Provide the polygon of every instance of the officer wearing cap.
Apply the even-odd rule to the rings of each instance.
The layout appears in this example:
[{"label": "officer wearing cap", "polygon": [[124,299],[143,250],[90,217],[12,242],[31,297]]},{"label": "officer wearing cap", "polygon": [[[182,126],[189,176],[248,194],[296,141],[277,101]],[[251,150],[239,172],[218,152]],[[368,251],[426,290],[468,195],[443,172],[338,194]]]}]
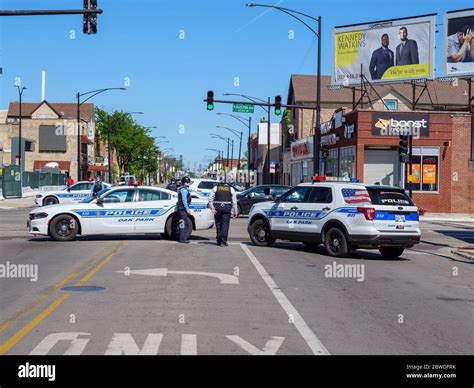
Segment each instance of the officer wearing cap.
[{"label": "officer wearing cap", "polygon": [[189,183],[191,182],[189,177],[185,176],[181,179],[181,185],[178,191],[178,201],[177,205],[179,218],[179,243],[189,243],[188,237],[189,233],[188,228],[189,218],[188,216],[192,214],[189,209],[189,205],[191,202],[191,195],[188,188]]},{"label": "officer wearing cap", "polygon": [[237,212],[237,202],[236,193],[233,187],[226,183],[221,182],[214,187],[210,194],[208,199],[209,201],[208,206],[215,216],[216,234],[217,246],[228,246],[227,241],[230,223],[230,217],[236,218]]}]

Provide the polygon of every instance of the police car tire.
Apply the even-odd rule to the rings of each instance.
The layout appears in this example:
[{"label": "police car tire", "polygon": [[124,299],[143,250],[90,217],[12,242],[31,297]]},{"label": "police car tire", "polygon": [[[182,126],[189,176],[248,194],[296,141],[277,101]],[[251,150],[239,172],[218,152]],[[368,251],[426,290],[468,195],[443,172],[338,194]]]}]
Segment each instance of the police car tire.
[{"label": "police car tire", "polygon": [[396,259],[400,257],[403,253],[404,252],[404,248],[400,247],[384,247],[379,249],[379,251],[385,259]]},{"label": "police car tire", "polygon": [[327,230],[325,237],[325,247],[328,254],[333,257],[346,257],[349,251],[349,247],[347,239],[344,231],[337,227],[332,227]]},{"label": "police car tire", "polygon": [[[49,233],[53,240],[58,241],[69,241],[74,240],[77,234],[78,230],[78,224],[75,218],[69,215],[63,214],[65,215],[60,215],[54,218],[51,222],[49,228]],[[61,226],[67,226],[67,229],[61,232]]]},{"label": "police car tire", "polygon": [[[274,244],[275,240],[270,234],[270,229],[267,222],[260,219],[255,221],[250,225],[250,229],[249,234],[252,241],[255,245],[263,247],[268,247]],[[261,231],[265,231],[265,236],[258,237]]]},{"label": "police car tire", "polygon": [[[179,240],[179,232],[178,228],[179,222],[179,217],[176,215],[174,215],[168,219],[166,223],[165,230],[166,235],[168,239],[175,240]],[[187,228],[188,234],[187,238],[189,239],[192,233],[193,227],[192,221],[188,218],[187,224]]]},{"label": "police car tire", "polygon": [[45,206],[57,204],[59,203],[58,199],[52,196],[47,196],[43,201],[43,205]]}]

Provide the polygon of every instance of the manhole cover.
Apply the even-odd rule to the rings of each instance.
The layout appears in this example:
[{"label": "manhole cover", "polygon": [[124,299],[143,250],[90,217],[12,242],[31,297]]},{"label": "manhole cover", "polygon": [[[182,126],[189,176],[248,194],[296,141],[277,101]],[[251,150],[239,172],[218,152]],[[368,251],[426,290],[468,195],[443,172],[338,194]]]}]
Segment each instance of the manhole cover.
[{"label": "manhole cover", "polygon": [[63,291],[72,291],[76,292],[93,291],[100,291],[105,289],[104,287],[94,286],[71,286],[69,287],[64,287],[60,289]]}]

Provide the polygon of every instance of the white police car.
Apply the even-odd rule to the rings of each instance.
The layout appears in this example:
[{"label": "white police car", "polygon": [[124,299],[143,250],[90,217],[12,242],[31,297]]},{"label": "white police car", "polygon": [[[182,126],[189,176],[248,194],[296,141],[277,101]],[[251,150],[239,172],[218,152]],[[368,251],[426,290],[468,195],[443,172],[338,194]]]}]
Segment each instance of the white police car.
[{"label": "white police car", "polygon": [[[179,238],[179,219],[176,206],[178,197],[176,192],[156,187],[140,186],[120,186],[109,189],[105,189],[99,192],[99,199],[89,197],[80,203],[62,204],[37,208],[29,213],[27,225],[30,234],[48,236],[57,241],[67,241],[72,240],[78,235],[127,234],[152,234],[159,233],[168,238],[175,239]],[[214,218],[211,211],[207,207],[207,201],[193,196],[190,207],[191,214],[188,227],[189,236],[195,230],[208,229],[214,225]]]},{"label": "white police car", "polygon": [[[91,188],[94,182],[86,181],[81,181],[72,185],[68,188],[62,189],[63,190],[50,191],[37,194],[35,198],[35,204],[39,206],[43,206],[52,205],[60,203],[76,203],[81,201],[85,199],[90,196]],[[103,182],[104,187],[111,188],[111,185],[107,183]]]},{"label": "white police car", "polygon": [[365,248],[378,249],[385,258],[398,258],[405,249],[419,243],[421,234],[419,227],[418,209],[402,188],[379,186],[371,186],[355,183],[324,180],[324,176],[319,178],[318,182],[300,184],[272,202],[265,202],[254,205],[249,214],[248,232],[253,243],[259,246],[270,246],[278,239],[302,242],[308,245],[324,244],[329,255],[337,257],[346,256],[350,249]]},{"label": "white police car", "polygon": [[219,181],[210,179],[199,179],[195,178],[197,179],[192,179],[192,180],[188,187],[192,191],[194,191],[201,195],[207,198],[215,186],[219,183]]}]

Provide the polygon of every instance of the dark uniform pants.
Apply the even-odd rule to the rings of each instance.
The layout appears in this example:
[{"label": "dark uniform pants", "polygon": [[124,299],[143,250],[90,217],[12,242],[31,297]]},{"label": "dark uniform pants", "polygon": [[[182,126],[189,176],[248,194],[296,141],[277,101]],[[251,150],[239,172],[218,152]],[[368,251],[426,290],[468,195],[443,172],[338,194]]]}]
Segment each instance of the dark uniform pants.
[{"label": "dark uniform pants", "polygon": [[182,242],[187,240],[188,238],[188,222],[189,218],[186,209],[182,208],[178,208],[179,220],[178,226],[179,230],[179,241]]},{"label": "dark uniform pants", "polygon": [[227,242],[229,230],[231,214],[232,206],[231,204],[226,204],[222,206],[218,203],[215,207],[216,211],[215,217],[216,233],[216,237],[217,243],[223,243]]}]

